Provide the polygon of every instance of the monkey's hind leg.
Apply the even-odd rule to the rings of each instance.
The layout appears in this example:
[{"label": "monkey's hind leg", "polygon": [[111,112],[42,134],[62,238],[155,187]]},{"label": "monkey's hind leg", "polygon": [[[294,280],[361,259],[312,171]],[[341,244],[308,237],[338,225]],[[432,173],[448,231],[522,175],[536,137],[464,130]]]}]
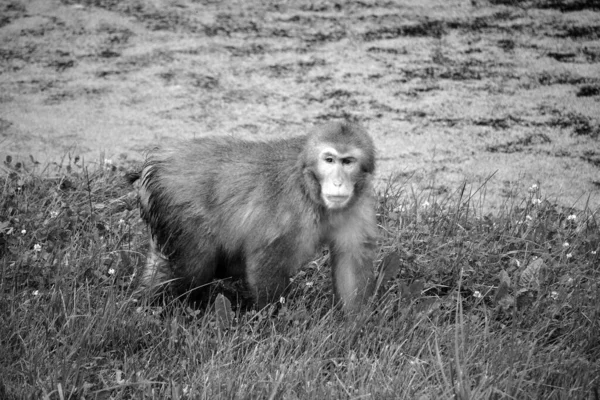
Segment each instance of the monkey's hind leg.
[{"label": "monkey's hind leg", "polygon": [[284,295],[290,283],[289,274],[286,268],[281,267],[286,264],[277,258],[271,259],[263,254],[249,258],[247,262],[246,281],[250,292],[255,302],[259,309],[263,308],[272,302],[277,301]]},{"label": "monkey's hind leg", "polygon": [[154,237],[151,237],[150,242],[150,248],[148,252],[146,264],[143,269],[139,279],[139,287],[144,291],[151,294],[154,294],[161,290],[164,285],[170,280],[170,267],[168,258],[161,252]]}]

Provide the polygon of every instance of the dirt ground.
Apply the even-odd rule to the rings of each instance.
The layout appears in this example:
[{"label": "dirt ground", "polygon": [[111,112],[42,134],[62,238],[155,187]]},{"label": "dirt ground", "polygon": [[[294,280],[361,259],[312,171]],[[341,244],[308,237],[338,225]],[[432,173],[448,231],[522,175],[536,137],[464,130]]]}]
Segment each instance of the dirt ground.
[{"label": "dirt ground", "polygon": [[487,205],[495,209],[510,195],[524,196],[532,184],[540,185],[545,196],[567,206],[600,208],[600,5],[597,1],[517,0],[342,1],[86,0],[0,0],[0,158],[10,155],[16,160],[65,163],[79,155],[87,164],[109,158],[116,166],[141,159],[145,148],[174,139],[218,134],[262,139],[286,137],[305,132],[315,123],[346,116],[360,120],[374,136],[379,155],[378,174],[380,182],[394,173],[421,197],[454,192],[466,180],[475,187],[489,178],[486,188]]}]

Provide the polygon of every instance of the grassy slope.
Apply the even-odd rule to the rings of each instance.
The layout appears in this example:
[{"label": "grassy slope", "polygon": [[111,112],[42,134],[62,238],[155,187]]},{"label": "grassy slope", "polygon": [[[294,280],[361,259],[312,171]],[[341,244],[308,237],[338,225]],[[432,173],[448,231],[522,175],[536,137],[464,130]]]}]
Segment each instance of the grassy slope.
[{"label": "grassy slope", "polygon": [[228,307],[196,309],[184,301],[174,301],[161,307],[136,301],[132,295],[135,268],[144,261],[144,229],[139,222],[135,198],[122,179],[122,173],[110,165],[84,168],[71,161],[71,168],[53,172],[8,164],[1,179],[0,212],[0,398],[173,398],[388,398],[392,399],[483,398],[597,398],[600,382],[600,322],[599,262],[600,238],[597,213],[559,208],[543,200],[535,188],[506,204],[506,215],[479,215],[486,188],[462,188],[442,199],[403,192],[407,182],[393,182],[380,196],[379,217],[382,267],[380,293],[371,314],[359,321],[345,321],[330,308],[329,269],[323,256],[294,278],[292,292],[278,310],[236,311],[234,319],[217,318],[228,313]]}]

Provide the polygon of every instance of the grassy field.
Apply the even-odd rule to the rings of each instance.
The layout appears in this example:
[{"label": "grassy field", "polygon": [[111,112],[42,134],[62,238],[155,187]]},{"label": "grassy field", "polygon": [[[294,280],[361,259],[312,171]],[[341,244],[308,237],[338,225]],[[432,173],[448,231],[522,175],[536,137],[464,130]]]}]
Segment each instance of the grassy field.
[{"label": "grassy field", "polygon": [[86,166],[79,160],[65,159],[61,168],[5,161],[0,196],[0,398],[57,399],[200,399],[231,398],[301,399],[335,398],[372,399],[597,399],[600,393],[600,240],[598,210],[564,208],[547,202],[537,186],[508,200],[501,215],[482,215],[486,187],[462,186],[440,198],[409,191],[407,182],[395,180],[379,193],[378,220],[381,235],[377,262],[379,289],[371,311],[362,318],[347,320],[333,310],[326,253],[294,278],[289,296],[264,310],[241,309],[225,282],[213,285],[214,301],[199,307],[183,299],[166,298],[159,304],[150,304],[134,295],[136,269],[145,260],[145,230],[138,217],[135,194],[123,179],[123,170],[110,163]]},{"label": "grassy field", "polygon": [[[600,4],[592,0],[431,0],[299,1],[176,0],[6,0],[0,4],[0,399],[230,399],[600,399],[600,119]],[[367,315],[349,321],[333,310],[328,257],[324,251],[294,279],[288,296],[263,311],[237,301],[236,282],[215,282],[210,288],[212,301],[199,305],[175,297],[152,303],[136,294],[136,272],[145,261],[147,232],[139,220],[136,196],[122,178],[147,147],[165,141],[216,134],[263,139],[291,137],[317,122],[349,115],[361,121],[373,136],[378,150],[378,293]]]}]

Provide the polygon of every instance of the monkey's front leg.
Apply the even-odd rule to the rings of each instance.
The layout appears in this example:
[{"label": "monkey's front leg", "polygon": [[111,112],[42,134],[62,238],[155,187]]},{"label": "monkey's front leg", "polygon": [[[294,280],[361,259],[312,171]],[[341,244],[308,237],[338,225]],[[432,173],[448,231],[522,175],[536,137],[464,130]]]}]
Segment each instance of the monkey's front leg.
[{"label": "monkey's front leg", "polygon": [[332,277],[337,301],[345,312],[350,314],[358,312],[367,304],[374,291],[375,283],[373,268],[373,262],[375,254],[377,228],[374,208],[369,200],[356,205],[352,211],[345,214],[345,218],[339,220],[329,239],[330,258],[332,269]]},{"label": "monkey's front leg", "polygon": [[330,250],[330,258],[332,266],[332,276],[335,292],[337,302],[347,314],[354,314],[360,312],[368,303],[369,298],[373,295],[375,281],[372,264],[372,251],[364,243],[362,248],[349,251],[333,246]]}]

